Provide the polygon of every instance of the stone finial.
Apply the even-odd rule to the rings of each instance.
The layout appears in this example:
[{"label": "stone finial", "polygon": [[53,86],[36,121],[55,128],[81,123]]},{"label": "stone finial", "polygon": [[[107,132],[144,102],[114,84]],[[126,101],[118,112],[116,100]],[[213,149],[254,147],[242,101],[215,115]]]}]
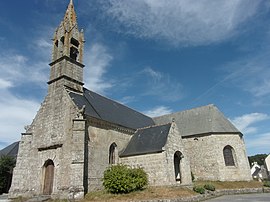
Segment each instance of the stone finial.
[{"label": "stone finial", "polygon": [[82,118],[84,116],[85,112],[85,110],[86,106],[84,104],[81,109],[78,109],[77,116],[78,118]]},{"label": "stone finial", "polygon": [[29,130],[31,126],[29,125],[25,125],[24,127],[25,131],[28,131]]}]

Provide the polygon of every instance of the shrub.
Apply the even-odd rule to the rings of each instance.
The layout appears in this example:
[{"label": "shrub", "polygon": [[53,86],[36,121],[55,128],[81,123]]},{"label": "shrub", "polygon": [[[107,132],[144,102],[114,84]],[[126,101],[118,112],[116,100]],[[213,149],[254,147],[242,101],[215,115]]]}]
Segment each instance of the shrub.
[{"label": "shrub", "polygon": [[215,186],[211,184],[205,184],[204,187],[205,189],[211,191],[215,191]]},{"label": "shrub", "polygon": [[262,184],[266,187],[270,187],[270,181],[266,181]]},{"label": "shrub", "polygon": [[107,191],[111,193],[128,193],[134,191],[143,189],[147,184],[148,182],[147,175],[143,169],[141,168],[133,168],[135,169],[130,168],[125,165],[114,165],[105,170],[104,174],[103,183],[104,186]]},{"label": "shrub", "polygon": [[194,191],[198,193],[203,194],[205,193],[205,191],[204,187],[200,186],[194,186],[193,188],[193,192]]}]

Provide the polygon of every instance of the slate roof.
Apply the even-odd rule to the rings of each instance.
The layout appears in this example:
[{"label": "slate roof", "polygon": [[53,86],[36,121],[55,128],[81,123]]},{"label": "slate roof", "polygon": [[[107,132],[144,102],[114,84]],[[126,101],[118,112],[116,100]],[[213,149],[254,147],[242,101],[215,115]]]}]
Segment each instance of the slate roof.
[{"label": "slate roof", "polygon": [[218,109],[217,107],[212,104],[205,106],[171,114],[153,118],[156,124],[162,124],[170,122],[174,118],[177,125],[180,133],[182,137],[201,134],[212,133],[231,133],[235,134],[235,133],[239,134],[240,132]]},{"label": "slate roof", "polygon": [[15,142],[10,145],[9,145],[1,150],[0,151],[0,156],[9,156],[14,157],[16,158],[18,153],[19,143],[19,141],[18,141],[16,142]]},{"label": "slate roof", "polygon": [[171,123],[168,124],[155,126],[147,127],[149,128],[138,129],[132,137],[126,148],[121,152],[120,157],[124,157],[138,155],[153,153],[161,152],[162,151],[162,147],[166,144],[168,135],[171,125]]},{"label": "slate roof", "polygon": [[77,106],[81,109],[85,104],[85,114],[89,116],[94,117],[106,121],[122,126],[133,129],[136,129],[152,125],[154,125],[154,121],[149,117],[117,102],[107,98],[85,88],[84,89],[83,95],[71,92],[69,94],[72,99]]}]

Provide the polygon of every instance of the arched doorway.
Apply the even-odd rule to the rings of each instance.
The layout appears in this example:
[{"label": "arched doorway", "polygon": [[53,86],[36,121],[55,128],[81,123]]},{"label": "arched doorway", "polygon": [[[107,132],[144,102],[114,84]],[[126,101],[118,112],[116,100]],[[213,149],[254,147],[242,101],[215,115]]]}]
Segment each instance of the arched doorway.
[{"label": "arched doorway", "polygon": [[48,159],[44,164],[43,168],[44,170],[44,179],[43,194],[46,195],[51,195],[53,190],[54,173],[54,164],[52,160],[50,159]]},{"label": "arched doorway", "polygon": [[175,176],[175,180],[181,183],[181,165],[182,153],[180,151],[176,151],[174,155],[174,164]]}]

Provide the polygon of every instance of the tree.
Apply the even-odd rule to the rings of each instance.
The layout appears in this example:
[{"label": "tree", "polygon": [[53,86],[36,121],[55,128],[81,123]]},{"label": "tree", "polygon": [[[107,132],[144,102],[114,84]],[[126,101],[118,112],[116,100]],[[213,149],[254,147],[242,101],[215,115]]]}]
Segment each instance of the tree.
[{"label": "tree", "polygon": [[255,162],[257,162],[259,166],[260,165],[264,165],[265,158],[267,157],[267,154],[255,154],[257,155],[249,156],[248,158],[250,166],[251,167],[252,167],[252,163]]},{"label": "tree", "polygon": [[6,156],[1,156],[0,159],[0,194],[4,193],[8,193],[9,188],[10,188],[12,176],[12,172],[14,167],[15,167],[16,161],[14,157]]}]

